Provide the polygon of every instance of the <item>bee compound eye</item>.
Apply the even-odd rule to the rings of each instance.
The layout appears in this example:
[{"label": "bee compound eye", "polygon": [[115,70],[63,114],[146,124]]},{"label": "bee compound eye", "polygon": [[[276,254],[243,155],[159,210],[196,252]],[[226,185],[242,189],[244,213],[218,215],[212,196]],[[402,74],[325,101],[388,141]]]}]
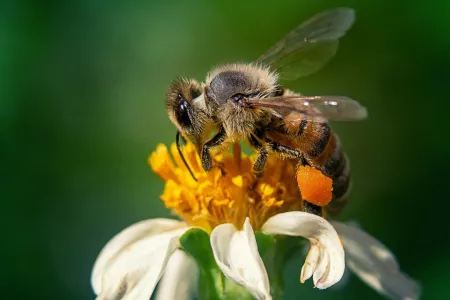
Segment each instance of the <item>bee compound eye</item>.
[{"label": "bee compound eye", "polygon": [[177,110],[176,111],[176,117],[180,125],[184,127],[188,127],[191,126],[191,122],[188,111],[188,107],[189,105],[187,101],[183,100],[178,106]]}]

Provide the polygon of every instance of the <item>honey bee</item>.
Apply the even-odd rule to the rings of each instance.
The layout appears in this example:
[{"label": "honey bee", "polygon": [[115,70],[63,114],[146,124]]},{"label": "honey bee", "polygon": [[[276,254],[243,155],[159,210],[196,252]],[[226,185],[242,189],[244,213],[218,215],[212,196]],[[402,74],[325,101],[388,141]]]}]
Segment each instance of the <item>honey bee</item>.
[{"label": "honey bee", "polygon": [[[213,166],[210,150],[245,140],[258,152],[253,168],[257,176],[262,174],[268,155],[275,155],[295,160],[298,165],[308,165],[318,170],[333,180],[333,199],[327,207],[328,213],[337,214],[345,205],[350,183],[348,161],[337,136],[332,132],[328,120],[361,120],[367,116],[366,109],[354,100],[343,96],[305,96],[285,88],[279,84],[279,79],[293,80],[316,72],[334,56],[338,47],[339,40],[354,23],[354,10],[347,8],[338,8],[320,13],[295,28],[254,62],[246,64],[227,64],[214,69],[208,75],[204,84],[189,79],[177,79],[169,88],[166,106],[170,118],[177,128],[177,144],[179,150],[179,139],[180,135],[188,138],[197,146],[204,170],[209,171]],[[305,210],[321,215],[323,209],[305,201]],[[208,140],[213,128],[217,132]]]}]

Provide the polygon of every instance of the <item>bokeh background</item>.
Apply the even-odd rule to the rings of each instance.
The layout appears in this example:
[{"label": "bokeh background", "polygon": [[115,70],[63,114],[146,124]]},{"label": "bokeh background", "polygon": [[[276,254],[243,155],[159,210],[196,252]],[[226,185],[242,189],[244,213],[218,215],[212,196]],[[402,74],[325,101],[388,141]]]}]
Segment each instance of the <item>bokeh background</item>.
[{"label": "bokeh background", "polygon": [[[3,298],[15,299],[94,299],[90,284],[90,271],[97,254],[113,235],[132,223],[146,218],[171,216],[158,199],[164,185],[151,171],[145,160],[158,143],[173,143],[175,131],[164,110],[164,98],[167,86],[175,76],[183,75],[203,80],[207,71],[220,63],[253,60],[300,22],[322,10],[338,6],[350,6],[357,10],[357,22],[342,42],[337,56],[322,71],[303,79],[286,83],[289,87],[307,94],[338,94],[352,96],[369,108],[370,118],[365,122],[333,124],[352,162],[354,186],[351,202],[340,220],[354,220],[388,246],[397,256],[404,271],[420,281],[423,288],[423,299],[449,299],[450,238],[447,211],[449,205],[448,186],[450,161],[449,122],[450,45],[449,2],[436,0],[420,1],[233,1],[222,2],[204,1],[39,1],[2,1],[0,5],[0,58],[1,200],[1,224],[4,232],[0,284]],[[298,280],[302,257],[298,258],[287,270],[287,299],[383,299],[353,275],[344,286],[322,291],[313,289],[311,282],[301,286]]]}]

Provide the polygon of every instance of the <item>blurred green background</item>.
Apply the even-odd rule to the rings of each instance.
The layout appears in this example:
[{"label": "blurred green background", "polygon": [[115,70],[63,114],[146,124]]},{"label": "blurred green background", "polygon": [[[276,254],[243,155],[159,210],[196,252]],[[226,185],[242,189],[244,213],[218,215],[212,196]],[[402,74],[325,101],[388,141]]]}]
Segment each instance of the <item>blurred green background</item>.
[{"label": "blurred green background", "polygon": [[[318,73],[286,85],[305,94],[341,94],[357,99],[369,108],[370,118],[365,122],[333,124],[341,138],[352,163],[354,189],[350,203],[341,220],[354,220],[388,246],[397,255],[403,270],[421,282],[424,299],[449,299],[450,237],[446,215],[450,200],[448,196],[449,142],[450,25],[448,19],[450,2],[434,0],[424,1],[240,1],[214,2],[213,1],[82,1],[2,1],[0,5],[0,116],[2,163],[2,199],[1,220],[6,236],[2,244],[1,290],[4,298],[15,299],[94,299],[90,284],[90,271],[98,252],[115,233],[139,220],[170,215],[158,198],[164,185],[151,171],[145,160],[158,143],[173,143],[175,130],[165,114],[164,99],[167,86],[179,74],[203,80],[209,68],[221,63],[254,59],[300,22],[325,9],[340,6],[356,8],[357,22],[342,42],[337,57]],[[289,266],[287,281],[287,299],[383,299],[354,276],[343,286],[323,291],[313,289],[310,281],[305,286],[298,283],[302,257]]]}]

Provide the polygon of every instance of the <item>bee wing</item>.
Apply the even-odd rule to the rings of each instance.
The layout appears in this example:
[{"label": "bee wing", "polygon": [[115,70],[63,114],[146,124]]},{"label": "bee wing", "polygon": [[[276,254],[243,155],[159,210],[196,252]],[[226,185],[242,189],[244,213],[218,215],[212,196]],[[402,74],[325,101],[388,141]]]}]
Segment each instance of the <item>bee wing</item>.
[{"label": "bee wing", "polygon": [[294,29],[272,47],[256,61],[268,66],[277,71],[283,79],[291,80],[314,73],[327,63],[337,52],[339,42],[338,39],[343,36],[352,25],[354,21],[354,10],[349,8],[337,8],[320,13],[300,25]]},{"label": "bee wing", "polygon": [[356,101],[347,97],[341,96],[280,96],[282,97],[266,98],[252,98],[248,99],[248,104],[254,107],[271,108],[276,115],[286,120],[294,122],[301,119],[305,119],[315,121],[336,120],[341,121],[352,121],[361,120],[367,117],[367,112],[366,108]]}]

